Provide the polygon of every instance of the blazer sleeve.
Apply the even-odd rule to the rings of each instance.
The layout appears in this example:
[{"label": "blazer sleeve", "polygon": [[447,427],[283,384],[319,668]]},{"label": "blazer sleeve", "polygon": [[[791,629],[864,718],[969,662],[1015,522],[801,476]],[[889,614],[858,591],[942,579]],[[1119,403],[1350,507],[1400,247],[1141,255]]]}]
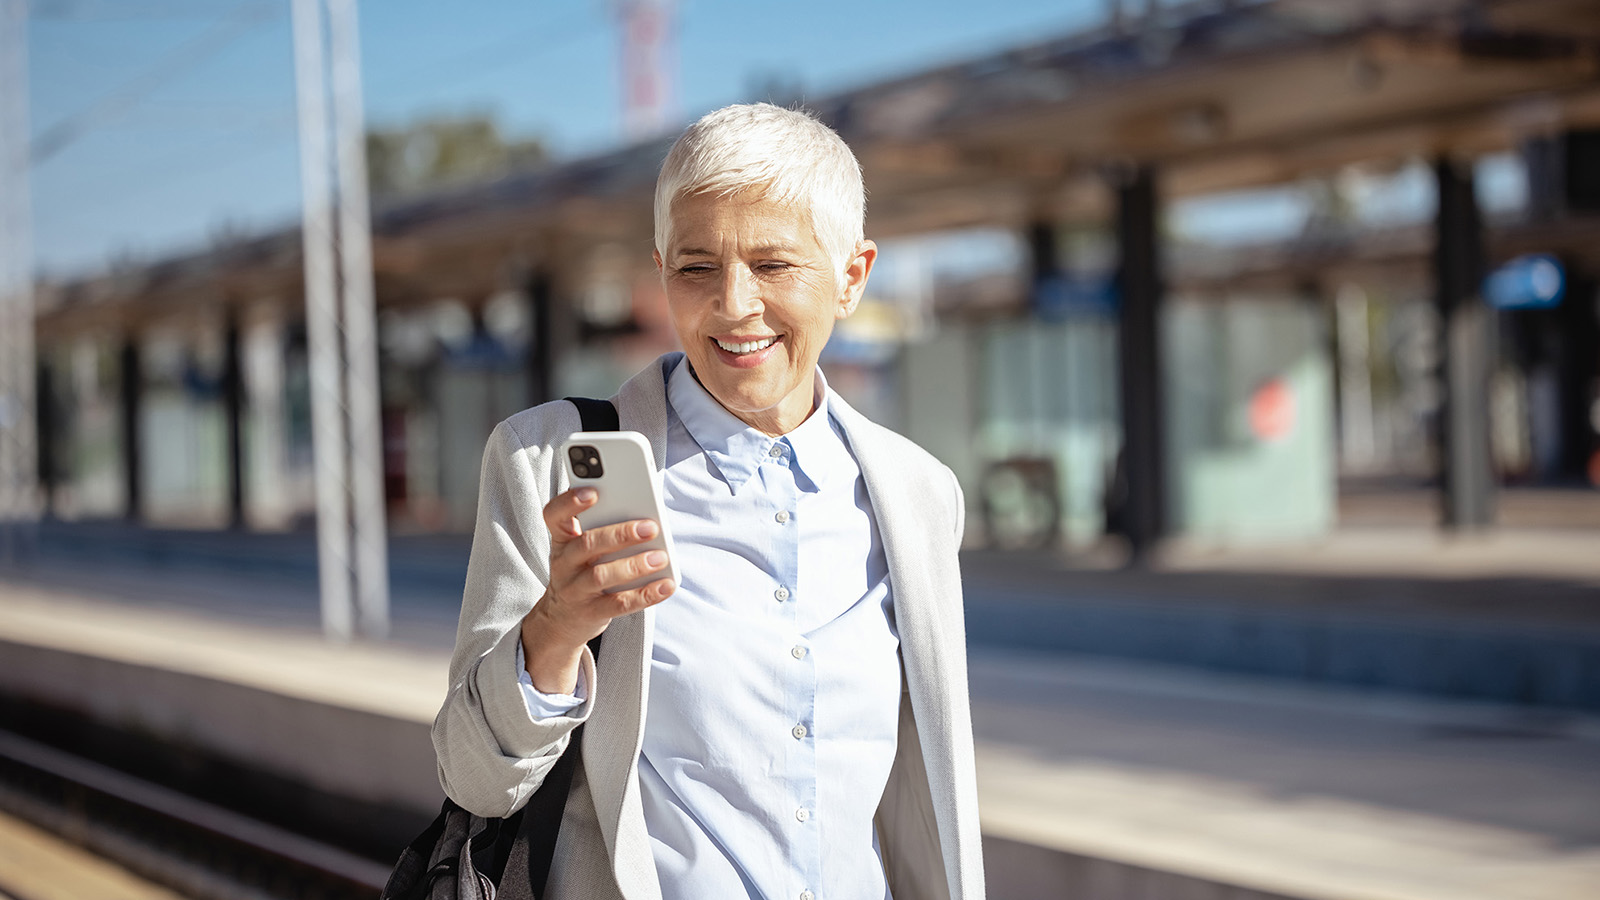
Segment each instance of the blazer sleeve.
[{"label": "blazer sleeve", "polygon": [[[543,505],[560,489],[552,463],[554,437],[577,429],[577,411],[564,402],[570,416],[548,404],[497,425],[484,452],[480,479],[478,509],[446,699],[431,729],[442,788],[463,808],[485,817],[504,817],[522,807],[566,748],[571,730],[587,718],[593,700],[564,717],[533,719],[520,689],[517,666],[521,621],[543,595],[548,581],[550,539],[542,518]],[[581,664],[591,699],[598,694],[594,661],[586,647]]]}]

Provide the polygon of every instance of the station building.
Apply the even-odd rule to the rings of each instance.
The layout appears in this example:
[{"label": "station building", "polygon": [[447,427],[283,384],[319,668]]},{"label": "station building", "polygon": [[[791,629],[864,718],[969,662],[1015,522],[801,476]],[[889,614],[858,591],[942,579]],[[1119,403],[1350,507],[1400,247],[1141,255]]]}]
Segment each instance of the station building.
[{"label": "station building", "polygon": [[[1169,535],[1238,542],[1314,536],[1336,526],[1340,484],[1431,483],[1444,527],[1489,527],[1501,485],[1600,482],[1600,7],[1583,0],[1185,3],[1075,34],[805,102],[841,133],[863,162],[869,194],[868,234],[885,245],[884,266],[859,314],[844,323],[823,358],[832,384],[866,412],[918,440],[957,471],[972,506],[973,538],[1004,546],[1082,545],[1116,532],[1139,554]],[[675,341],[650,261],[652,183],[670,137],[380,207],[372,214],[386,487],[392,529],[424,531],[470,527],[482,443],[495,422],[520,408],[570,394],[602,396]],[[38,290],[40,469],[50,515],[64,520],[121,517],[155,525],[279,529],[310,522],[314,508],[300,235],[290,229]],[[1236,225],[1265,209],[1291,224],[1254,239]]]}]

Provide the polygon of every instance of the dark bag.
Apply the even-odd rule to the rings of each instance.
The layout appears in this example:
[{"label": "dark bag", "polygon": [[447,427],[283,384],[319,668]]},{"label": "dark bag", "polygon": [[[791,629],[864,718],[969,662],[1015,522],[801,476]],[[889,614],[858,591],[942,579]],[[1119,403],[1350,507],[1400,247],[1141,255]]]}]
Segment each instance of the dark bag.
[{"label": "dark bag", "polygon": [[[403,851],[381,895],[381,900],[536,900],[544,891],[574,770],[581,756],[581,725],[572,731],[566,750],[522,809],[503,819],[475,816],[447,798],[436,819]],[[618,413],[610,401],[568,397],[579,411],[585,431],[618,431]],[[599,656],[601,637],[588,643],[593,655]]]}]

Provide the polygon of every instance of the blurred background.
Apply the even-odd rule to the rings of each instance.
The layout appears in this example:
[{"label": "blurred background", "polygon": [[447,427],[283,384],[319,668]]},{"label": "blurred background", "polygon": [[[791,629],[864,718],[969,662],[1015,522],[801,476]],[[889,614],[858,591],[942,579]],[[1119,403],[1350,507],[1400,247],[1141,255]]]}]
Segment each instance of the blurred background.
[{"label": "blurred background", "polygon": [[815,2],[779,11],[723,0],[432,3],[317,0],[0,0],[0,897],[366,897],[440,801],[426,728],[442,696],[487,433],[511,412],[564,395],[605,396],[675,341],[651,263],[653,179],[677,131],[711,108],[754,99],[815,109],[857,152],[869,192],[867,232],[883,251],[865,300],[823,352],[829,383],[861,411],[917,440],[957,472],[970,507],[963,562],[991,897],[1356,899],[1600,898],[1600,4],[1587,0],[1082,0]]}]

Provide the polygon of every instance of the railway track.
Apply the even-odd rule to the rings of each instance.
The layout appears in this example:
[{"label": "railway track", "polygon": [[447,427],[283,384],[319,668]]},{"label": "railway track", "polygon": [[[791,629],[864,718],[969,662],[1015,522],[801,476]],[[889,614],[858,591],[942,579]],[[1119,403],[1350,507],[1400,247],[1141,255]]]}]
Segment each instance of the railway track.
[{"label": "railway track", "polygon": [[387,866],[332,845],[303,836],[8,731],[0,730],[0,808],[57,834],[191,900],[371,900],[377,896],[389,872]]}]

